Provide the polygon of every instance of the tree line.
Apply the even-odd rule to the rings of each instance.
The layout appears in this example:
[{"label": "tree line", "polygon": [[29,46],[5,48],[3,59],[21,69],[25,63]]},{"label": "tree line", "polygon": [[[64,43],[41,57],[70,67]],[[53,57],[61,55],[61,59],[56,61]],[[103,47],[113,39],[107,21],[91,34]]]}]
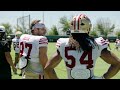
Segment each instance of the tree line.
[{"label": "tree line", "polygon": [[[118,30],[115,29],[116,27],[114,23],[113,24],[109,18],[99,18],[98,20],[97,18],[95,25],[92,25],[92,29],[90,33],[91,36],[104,36],[106,37],[110,35],[113,35],[114,32],[114,36],[115,35],[119,37],[120,35],[120,28],[116,29]],[[69,19],[65,16],[64,16],[60,18],[59,21],[59,26],[53,25],[50,29],[49,31],[47,28],[48,33],[47,31],[47,35],[66,35],[66,31],[70,29],[70,22],[71,18]],[[13,29],[11,24],[9,23],[1,23],[1,25],[3,25],[6,29],[6,33],[7,35],[12,34],[16,33],[14,32],[18,30],[23,32],[24,33],[28,33],[27,31],[23,31],[22,28],[23,27],[18,26],[20,27],[15,26],[14,28],[15,30],[13,33]]]}]

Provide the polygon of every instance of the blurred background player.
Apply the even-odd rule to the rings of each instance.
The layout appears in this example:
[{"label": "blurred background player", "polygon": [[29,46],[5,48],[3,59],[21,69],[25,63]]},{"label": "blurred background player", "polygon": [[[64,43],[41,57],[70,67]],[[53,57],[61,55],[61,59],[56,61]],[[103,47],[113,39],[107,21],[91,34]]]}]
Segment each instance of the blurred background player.
[{"label": "blurred background player", "polygon": [[10,54],[10,47],[7,41],[4,39],[5,35],[5,27],[4,26],[0,26],[0,79],[12,79],[11,68],[12,67],[13,72],[16,73],[17,69],[15,67],[13,63],[12,58]]},{"label": "blurred background player", "polygon": [[120,40],[118,39],[116,39],[115,44],[116,50],[118,50],[120,46]]},{"label": "blurred background player", "polygon": [[110,43],[108,39],[106,39],[106,41],[108,44],[109,49],[111,50]]},{"label": "blurred background player", "polygon": [[[22,33],[21,31],[16,31],[15,36],[16,37],[12,39],[14,51],[15,51],[15,60],[14,64],[17,68],[17,66],[19,59],[19,51],[20,53],[19,43],[20,35],[21,37]],[[22,75],[22,71],[21,70],[20,77]],[[18,72],[14,73],[17,74],[17,73]]]},{"label": "blurred background player", "polygon": [[47,55],[47,51],[48,41],[46,37],[45,36],[46,32],[46,28],[44,23],[40,22],[40,20],[34,20],[33,22],[32,20],[31,27],[31,31],[32,35],[27,34],[23,34],[20,38],[20,43],[19,41],[20,49],[20,55],[19,68],[24,70],[24,72],[22,76],[23,79],[44,79],[44,68],[46,63],[48,59]]},{"label": "blurred background player", "polygon": [[[101,37],[95,39],[89,36],[89,33],[91,29],[92,25],[90,20],[86,15],[82,14],[74,17],[71,23],[71,34],[70,38],[62,38],[58,39],[57,43],[56,44],[57,49],[55,53],[47,63],[45,69],[47,72],[47,78],[53,79],[57,79],[58,78],[55,72],[53,71],[56,66],[60,63],[62,59],[64,60],[67,71],[68,80],[69,79],[107,79],[111,78],[115,75],[117,74],[120,69],[120,62],[119,58],[116,57],[113,53],[108,50],[107,51],[108,43]],[[106,72],[105,74],[104,74],[100,77],[95,76],[94,73],[94,69],[96,61],[98,57],[102,58],[103,60],[109,64],[110,64],[110,66]],[[51,73],[52,71],[52,75]]]}]

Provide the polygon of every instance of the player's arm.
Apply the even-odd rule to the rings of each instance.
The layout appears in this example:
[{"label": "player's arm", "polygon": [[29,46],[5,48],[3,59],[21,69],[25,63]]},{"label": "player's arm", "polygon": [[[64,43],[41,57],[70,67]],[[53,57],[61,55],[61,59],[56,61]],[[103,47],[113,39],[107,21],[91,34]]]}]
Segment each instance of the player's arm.
[{"label": "player's arm", "polygon": [[[48,42],[47,38],[43,36],[44,37],[40,37],[36,39],[39,41],[39,44],[36,45],[39,47],[39,60],[41,66],[42,64],[43,69],[44,69],[45,66],[48,60],[47,52],[48,48],[47,50]],[[44,71],[44,76],[46,79],[45,70],[42,71]],[[38,42],[37,41],[37,43],[38,43]]]},{"label": "player's arm", "polygon": [[5,54],[6,59],[8,63],[9,63],[12,68],[12,69],[15,74],[17,70],[14,65],[12,59],[10,52],[10,48],[8,43],[6,43],[4,48]]},{"label": "player's arm", "polygon": [[57,65],[61,62],[62,58],[60,55],[59,51],[57,50],[50,59],[50,61],[49,59],[45,67],[46,73],[48,79],[58,79],[58,78],[54,69]]},{"label": "player's arm", "polygon": [[119,72],[120,68],[120,59],[116,57],[116,55],[115,54],[111,52],[106,49],[103,49],[101,53],[101,58],[106,62],[109,64],[111,64],[107,72],[103,75],[105,79],[107,79],[111,78],[117,74]]},{"label": "player's arm", "polygon": [[16,69],[13,63],[12,58],[10,54],[10,52],[5,52],[5,56],[7,60],[8,64],[9,63],[13,70],[13,72],[16,72]]},{"label": "player's arm", "polygon": [[19,61],[20,56],[19,53],[16,53],[15,56],[15,60],[14,65],[16,66]]},{"label": "player's arm", "polygon": [[[42,63],[43,68],[44,68],[48,60],[47,53],[47,47],[40,47],[39,50],[39,60],[41,65]],[[46,76],[45,75],[45,77],[46,77]]]}]

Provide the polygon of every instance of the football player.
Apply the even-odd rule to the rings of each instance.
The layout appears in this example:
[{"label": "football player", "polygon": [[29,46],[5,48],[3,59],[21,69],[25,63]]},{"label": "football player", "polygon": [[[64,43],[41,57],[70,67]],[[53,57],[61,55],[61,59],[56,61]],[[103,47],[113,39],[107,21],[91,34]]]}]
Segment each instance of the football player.
[{"label": "football player", "polygon": [[[15,60],[14,64],[17,68],[17,66],[19,59],[19,51],[20,53],[19,45],[19,41],[20,37],[22,34],[22,32],[20,31],[16,31],[15,36],[16,37],[12,39],[14,51],[15,51]],[[21,70],[20,77],[22,75],[22,71]],[[17,73],[18,72],[14,73],[17,74]]]},{"label": "football player", "polygon": [[34,20],[31,24],[31,31],[32,35],[27,34],[23,34],[20,38],[19,46],[20,48],[20,56],[19,67],[20,69],[24,69],[23,78],[24,79],[42,79],[46,78],[44,76],[44,70],[43,70],[48,59],[47,55],[47,51],[48,41],[46,37],[44,36],[46,33],[46,28],[44,23],[43,23],[39,20]]},{"label": "football player", "polygon": [[106,41],[108,44],[109,49],[111,50],[110,43],[108,39],[106,39]]},{"label": "football player", "polygon": [[14,65],[12,59],[10,52],[10,50],[9,43],[4,39],[5,35],[5,27],[4,26],[0,26],[0,79],[12,79],[11,69],[11,67],[14,73],[17,71],[17,70]]},{"label": "football player", "polygon": [[120,40],[118,39],[116,39],[115,44],[116,49],[117,51],[120,46]]},{"label": "football player", "polygon": [[[120,62],[119,58],[116,57],[113,53],[108,50],[107,51],[108,43],[101,37],[95,39],[89,36],[89,33],[91,29],[92,25],[90,20],[86,15],[83,14],[73,17],[73,19],[71,23],[71,34],[70,38],[62,38],[58,39],[57,43],[56,44],[57,50],[55,54],[54,54],[50,60],[49,59],[44,69],[48,71],[48,78],[52,79],[56,79],[58,78],[55,72],[53,71],[56,66],[60,63],[62,59],[64,60],[67,71],[68,80],[69,79],[107,79],[111,78],[115,75],[117,74],[120,69]],[[110,64],[110,66],[108,70],[107,70],[105,74],[104,74],[100,77],[95,76],[93,71],[95,66],[96,61],[98,57],[99,57],[109,64]],[[53,72],[52,73],[52,74],[49,73]]]}]

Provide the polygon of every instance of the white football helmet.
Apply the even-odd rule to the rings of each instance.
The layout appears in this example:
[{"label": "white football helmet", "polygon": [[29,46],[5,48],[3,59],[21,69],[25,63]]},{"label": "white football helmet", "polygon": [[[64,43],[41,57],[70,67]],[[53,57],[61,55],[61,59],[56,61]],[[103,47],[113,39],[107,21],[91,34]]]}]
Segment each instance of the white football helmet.
[{"label": "white football helmet", "polygon": [[72,21],[71,24],[71,33],[89,33],[91,29],[92,25],[90,20],[86,15],[82,14],[81,14],[77,16],[74,16]]},{"label": "white football helmet", "polygon": [[119,39],[116,39],[116,41],[119,41]]},{"label": "white football helmet", "polygon": [[4,26],[0,26],[0,39],[1,41],[4,37],[5,39],[5,27]]}]

